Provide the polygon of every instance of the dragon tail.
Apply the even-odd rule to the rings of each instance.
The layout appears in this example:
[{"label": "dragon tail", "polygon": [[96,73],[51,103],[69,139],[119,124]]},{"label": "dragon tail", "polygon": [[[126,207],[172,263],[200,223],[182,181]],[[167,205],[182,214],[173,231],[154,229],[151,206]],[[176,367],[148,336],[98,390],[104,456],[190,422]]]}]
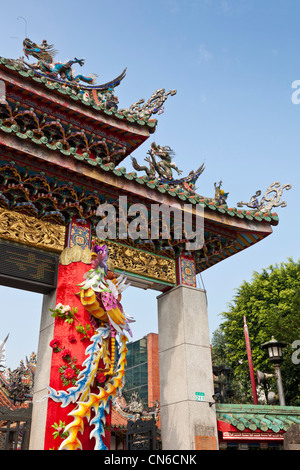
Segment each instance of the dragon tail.
[{"label": "dragon tail", "polygon": [[79,401],[75,409],[68,414],[74,418],[72,422],[66,426],[65,430],[69,435],[62,443],[59,448],[59,450],[75,450],[83,448],[77,434],[83,431],[83,423],[85,417],[90,422],[90,413],[93,408],[95,412],[95,416],[91,422],[95,427],[91,433],[91,437],[96,438],[96,449],[105,448],[102,438],[104,433],[105,415],[105,411],[108,410],[109,403],[112,398],[116,396],[117,392],[121,389],[123,380],[125,373],[126,357],[127,349],[126,345],[127,337],[123,334],[120,339],[120,348],[116,374],[108,380],[103,388],[99,386],[99,392],[97,395],[94,393],[90,393],[85,401]]}]

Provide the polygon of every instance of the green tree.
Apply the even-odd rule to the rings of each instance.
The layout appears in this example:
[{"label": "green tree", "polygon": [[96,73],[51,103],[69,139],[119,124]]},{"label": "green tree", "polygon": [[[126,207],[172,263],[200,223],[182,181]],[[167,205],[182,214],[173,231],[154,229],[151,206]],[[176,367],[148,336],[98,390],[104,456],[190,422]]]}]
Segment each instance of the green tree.
[{"label": "green tree", "polygon": [[[244,331],[244,316],[247,322],[251,347],[254,370],[259,370],[269,373],[274,373],[274,368],[269,362],[267,352],[261,348],[261,344],[270,340],[273,335],[277,340],[286,342],[287,346],[284,350],[284,359],[281,369],[287,405],[300,405],[300,390],[299,381],[300,365],[292,361],[293,350],[292,345],[294,341],[300,340],[300,259],[297,263],[288,258],[288,261],[279,265],[271,266],[260,273],[254,272],[251,282],[244,281],[237,290],[233,300],[229,305],[228,311],[222,313],[222,321],[218,329],[213,335],[212,343],[213,357],[219,357],[221,361],[232,368],[234,372],[234,382],[238,384],[237,396],[241,402],[252,402],[252,396]],[[275,392],[276,382],[271,380],[270,385]]]}]

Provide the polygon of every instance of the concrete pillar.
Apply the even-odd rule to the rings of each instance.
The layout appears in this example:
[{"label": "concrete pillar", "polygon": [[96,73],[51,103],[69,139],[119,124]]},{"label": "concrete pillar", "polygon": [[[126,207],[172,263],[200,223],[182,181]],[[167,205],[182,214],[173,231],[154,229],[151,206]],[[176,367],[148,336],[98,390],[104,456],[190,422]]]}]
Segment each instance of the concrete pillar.
[{"label": "concrete pillar", "polygon": [[31,450],[43,450],[46,426],[48,400],[38,401],[42,398],[45,397],[48,393],[47,385],[49,385],[51,366],[52,349],[48,346],[53,337],[54,325],[55,320],[51,315],[50,309],[54,309],[56,304],[56,288],[49,294],[44,296],[43,301],[37,357],[37,366],[35,376],[33,398],[33,404],[32,419],[29,448]]},{"label": "concrete pillar", "polygon": [[214,401],[212,397],[214,393],[208,322],[206,294],[203,290],[193,287],[179,285],[158,297],[158,321],[159,343],[161,429],[163,450],[214,450],[218,449],[217,438],[217,425],[215,405],[210,406],[209,403]]}]

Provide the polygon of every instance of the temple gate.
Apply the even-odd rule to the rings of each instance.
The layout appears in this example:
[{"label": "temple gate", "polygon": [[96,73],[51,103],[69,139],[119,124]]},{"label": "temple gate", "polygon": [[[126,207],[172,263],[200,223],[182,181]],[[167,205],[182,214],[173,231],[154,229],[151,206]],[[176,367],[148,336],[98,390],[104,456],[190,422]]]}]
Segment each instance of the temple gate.
[{"label": "temple gate", "polygon": [[[40,46],[25,38],[23,45],[25,55],[37,58],[39,63],[29,64],[22,58],[17,60],[0,58],[0,232],[0,284],[44,293],[36,373],[30,445],[31,449],[107,449],[110,441],[110,409],[112,401],[122,388],[126,358],[126,343],[132,319],[122,310],[121,295],[128,282],[133,286],[157,290],[158,296],[162,444],[164,449],[218,449],[215,408],[211,406],[213,383],[206,299],[206,293],[196,287],[196,275],[213,265],[249,247],[272,233],[272,226],[278,224],[278,217],[271,208],[284,204],[279,201],[283,188],[278,182],[271,185],[259,203],[257,194],[248,203],[242,202],[237,206],[248,205],[247,209],[228,207],[226,193],[216,183],[214,197],[203,197],[195,192],[195,183],[204,171],[204,164],[184,178],[178,178],[181,172],[172,162],[172,149],[152,143],[143,167],[132,157],[133,171],[128,173],[122,162],[155,132],[157,121],[153,116],[162,112],[165,100],[177,91],[157,90],[147,102],[140,100],[127,109],[119,109],[115,89],[125,77],[126,70],[108,84],[96,85],[93,77],[73,74],[72,64],[85,62],[78,59],[64,63],[54,63],[55,50],[44,40]],[[152,237],[148,229],[153,206],[168,207],[173,215],[170,223],[160,215],[158,221],[158,232],[167,236]],[[190,246],[196,235],[201,237],[201,244]],[[176,237],[178,227],[191,231]],[[114,219],[108,219],[105,209],[113,211]],[[184,228],[183,221],[189,217],[190,223]],[[137,235],[129,237],[130,229]],[[99,227],[99,220],[107,223]],[[196,227],[200,219],[201,230]]]}]

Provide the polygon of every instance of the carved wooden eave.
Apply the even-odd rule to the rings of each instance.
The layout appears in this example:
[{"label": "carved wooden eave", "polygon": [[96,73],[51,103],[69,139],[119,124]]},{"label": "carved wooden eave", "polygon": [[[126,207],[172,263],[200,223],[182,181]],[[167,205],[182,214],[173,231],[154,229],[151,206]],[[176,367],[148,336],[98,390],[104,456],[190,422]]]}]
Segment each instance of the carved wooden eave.
[{"label": "carved wooden eave", "polygon": [[155,130],[156,120],[151,120],[146,123],[142,123],[138,120],[127,119],[115,112],[107,110],[102,110],[97,106],[93,106],[82,99],[82,95],[78,94],[79,98],[75,100],[72,94],[62,94],[63,88],[58,91],[47,83],[39,83],[31,78],[25,78],[16,71],[0,64],[0,80],[4,80],[6,87],[6,98],[14,103],[19,102],[28,109],[32,108],[41,114],[46,113],[54,119],[58,119],[62,122],[69,125],[73,125],[75,129],[82,129],[89,133],[94,133],[100,138],[105,138],[112,143],[120,145],[126,149],[125,153],[116,160],[118,164],[145,141],[149,136]]},{"label": "carved wooden eave", "polygon": [[[9,135],[2,141],[2,135],[0,135],[1,149],[6,142],[6,149],[10,148],[16,164],[21,163],[29,165],[32,170],[46,170],[48,175],[58,177],[86,187],[90,191],[95,191],[105,195],[106,199],[110,201],[117,200],[120,195],[127,196],[129,204],[139,202],[149,206],[153,204],[167,204],[170,208],[182,211],[195,209],[196,204],[186,205],[186,201],[182,201],[169,194],[159,192],[155,189],[128,179],[123,175],[115,175],[111,170],[105,171],[90,166],[82,162],[75,161],[69,157],[63,156],[56,152],[51,152],[51,161],[48,151],[38,151],[37,145],[27,142],[21,145],[16,137]],[[210,209],[206,207],[204,211],[205,219],[204,223],[206,244],[209,251],[211,246],[211,238],[215,235],[227,240],[227,245],[218,251],[214,251],[205,254],[203,249],[196,252],[196,270],[200,272],[222,260],[256,243],[272,233],[271,224],[265,221],[250,220],[244,217],[240,218],[236,216]],[[130,250],[137,249],[133,245]],[[129,247],[123,244],[127,251]],[[168,279],[173,281],[173,275]],[[144,271],[145,276],[150,274]],[[150,254],[155,257],[155,252]],[[124,266],[119,266],[122,271]],[[137,268],[137,274],[141,273]],[[147,247],[143,247],[146,252]],[[162,279],[167,280],[162,275]]]},{"label": "carved wooden eave", "polygon": [[[165,204],[174,209],[182,211],[187,210],[185,204],[189,201],[183,201],[167,193],[162,193],[144,184],[138,183],[134,180],[129,180],[123,175],[115,175],[111,169],[104,171],[62,155],[58,152],[51,152],[51,158],[49,158],[49,151],[42,150],[36,145],[30,142],[22,142],[15,136],[0,133],[0,150],[6,149],[5,153],[11,156],[11,161],[25,163],[30,166],[33,171],[46,171],[49,176],[59,176],[63,179],[71,181],[75,184],[80,184],[89,190],[98,192],[105,195],[108,200],[117,200],[119,195],[128,196],[128,202],[139,202],[147,205],[154,204]],[[204,224],[207,248],[210,249],[210,238],[213,233],[229,241],[224,249],[206,254],[201,250],[196,253],[196,270],[200,272],[230,256],[256,243],[272,233],[272,226],[267,220],[258,221],[248,214],[253,220],[245,217],[240,218],[233,211],[231,215],[210,209],[208,204],[204,209],[205,220]],[[195,208],[195,203],[188,206],[189,211]],[[271,223],[276,224],[276,219]]]}]

